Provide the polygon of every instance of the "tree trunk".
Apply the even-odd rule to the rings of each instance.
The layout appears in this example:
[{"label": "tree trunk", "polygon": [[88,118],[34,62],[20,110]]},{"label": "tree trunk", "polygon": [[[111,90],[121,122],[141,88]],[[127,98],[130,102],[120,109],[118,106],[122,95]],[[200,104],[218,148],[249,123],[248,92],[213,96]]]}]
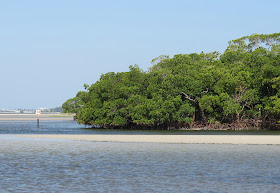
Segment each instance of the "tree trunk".
[{"label": "tree trunk", "polygon": [[237,125],[240,129],[240,113],[237,113],[236,118],[237,116]]},{"label": "tree trunk", "polygon": [[200,106],[198,103],[198,105],[201,115],[201,119],[204,125],[205,123],[206,125],[206,117],[203,110]]},{"label": "tree trunk", "polygon": [[195,110],[193,113],[193,117],[192,118],[194,122],[195,120]]}]

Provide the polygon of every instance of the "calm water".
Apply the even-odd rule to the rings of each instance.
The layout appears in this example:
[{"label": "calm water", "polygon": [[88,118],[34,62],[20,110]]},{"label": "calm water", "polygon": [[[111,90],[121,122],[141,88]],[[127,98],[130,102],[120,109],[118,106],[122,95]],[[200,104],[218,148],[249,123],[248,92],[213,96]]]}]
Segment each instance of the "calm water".
[{"label": "calm water", "polygon": [[17,139],[1,135],[0,156],[1,160],[0,169],[1,179],[0,184],[1,192],[280,192],[280,172],[279,168],[280,152],[279,146],[256,145],[231,145],[167,144],[137,143],[114,143],[84,142],[57,140],[41,140]]},{"label": "calm water", "polygon": [[104,135],[105,134],[130,134],[153,135],[159,135],[157,134],[166,135],[164,134],[173,135],[171,134],[178,135],[237,135],[280,135],[280,131],[158,131],[154,130],[150,131],[140,130],[119,130],[93,129],[90,127],[86,127],[82,125],[77,124],[76,121],[62,120],[40,120],[40,128],[37,128],[37,124],[36,120],[34,121],[0,121],[0,134],[92,134],[96,135],[100,134]]},{"label": "calm water", "polygon": [[[280,153],[280,145],[232,145],[178,144],[136,143],[107,143],[63,140],[29,139],[19,139],[12,135],[0,135],[0,182],[1,192],[169,192],[280,192],[280,171],[279,167]],[[21,121],[17,122],[5,121],[0,121],[0,134],[38,133],[55,134],[218,134],[236,134],[232,132],[189,132],[131,131],[93,130],[77,124],[72,121],[42,121],[40,130],[36,128],[36,122]],[[274,132],[265,134],[279,134]],[[257,135],[261,132],[252,132]]]}]

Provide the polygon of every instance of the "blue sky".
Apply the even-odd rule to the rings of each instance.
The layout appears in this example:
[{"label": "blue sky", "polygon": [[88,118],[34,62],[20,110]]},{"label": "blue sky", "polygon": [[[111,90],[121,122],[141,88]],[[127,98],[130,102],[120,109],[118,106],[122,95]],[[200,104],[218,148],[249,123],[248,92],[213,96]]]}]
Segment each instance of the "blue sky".
[{"label": "blue sky", "polygon": [[144,70],[151,66],[151,60],[161,55],[187,54],[195,52],[208,52],[215,51],[224,52],[230,40],[255,33],[266,34],[280,32],[279,17],[280,1],[239,0],[231,1],[214,0],[210,1],[202,0],[191,1],[185,0],[145,0],[137,1],[121,0],[117,1],[109,0],[98,1],[92,0],[50,0],[46,1],[30,0],[2,0],[0,4],[0,99],[0,108],[14,109],[23,108],[57,107],[70,98],[74,97],[78,91],[83,90],[83,83],[91,84],[97,81],[102,73],[128,71],[129,65],[137,64]]}]

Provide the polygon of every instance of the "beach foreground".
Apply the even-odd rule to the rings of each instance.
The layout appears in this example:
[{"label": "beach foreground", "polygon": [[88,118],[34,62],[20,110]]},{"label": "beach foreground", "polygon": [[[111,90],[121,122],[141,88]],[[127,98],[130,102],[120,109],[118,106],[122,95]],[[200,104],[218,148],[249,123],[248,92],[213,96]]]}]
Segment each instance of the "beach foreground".
[{"label": "beach foreground", "polygon": [[21,138],[42,139],[48,139],[69,140],[82,141],[103,142],[117,142],[140,143],[160,143],[183,144],[241,144],[276,145],[280,145],[280,135],[36,135],[33,134],[29,135],[13,135],[13,137]]}]

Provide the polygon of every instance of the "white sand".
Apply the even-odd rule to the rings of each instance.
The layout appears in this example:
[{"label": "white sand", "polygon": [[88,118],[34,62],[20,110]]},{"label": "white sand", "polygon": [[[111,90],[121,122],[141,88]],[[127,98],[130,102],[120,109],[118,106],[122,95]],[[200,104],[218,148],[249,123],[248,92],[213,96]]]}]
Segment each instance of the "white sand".
[{"label": "white sand", "polygon": [[251,144],[276,145],[280,145],[280,135],[36,135],[30,134],[32,135],[12,135],[15,137],[25,138],[42,139],[52,139],[75,140],[82,141],[105,142],[122,142],[143,143],[170,143],[179,144],[177,143],[186,144]]}]

